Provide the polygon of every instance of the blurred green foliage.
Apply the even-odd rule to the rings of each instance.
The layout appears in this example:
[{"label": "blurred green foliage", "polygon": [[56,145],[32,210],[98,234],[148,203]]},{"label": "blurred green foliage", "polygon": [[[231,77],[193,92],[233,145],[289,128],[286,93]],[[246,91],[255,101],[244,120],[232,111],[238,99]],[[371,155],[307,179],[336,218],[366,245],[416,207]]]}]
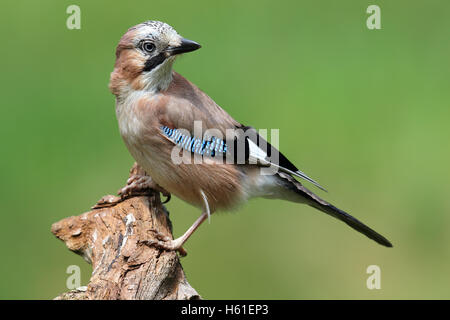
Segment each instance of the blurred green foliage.
[{"label": "blurred green foliage", "polygon": [[[128,27],[149,19],[165,21],[177,29],[179,33],[202,44],[202,49],[179,59],[174,68],[200,87],[239,121],[257,128],[280,128],[280,149],[300,168],[324,185],[331,192],[318,194],[351,213],[390,239],[394,245],[393,250],[381,247],[339,222],[306,206],[274,200],[255,200],[231,214],[219,214],[201,228],[186,245],[189,255],[182,262],[190,282],[204,298],[333,299],[449,298],[450,240],[450,198],[448,194],[450,151],[449,145],[450,125],[450,26],[448,1],[262,1],[171,1],[3,0],[0,13],[1,75],[0,79],[3,147],[0,161],[2,218],[0,280],[0,298],[49,299],[66,290],[67,266],[74,264],[82,266],[83,283],[87,284],[92,268],[49,233],[51,224],[67,216],[82,214],[103,195],[114,192],[123,185],[133,161],[119,136],[114,111],[114,99],[107,87],[114,60],[115,45]],[[199,215],[199,211],[175,198],[168,204],[176,235],[181,234]],[[382,290],[366,289],[366,267],[372,264],[380,265],[382,273]],[[371,3],[381,6],[382,30],[368,31],[366,9]],[[81,6],[82,30],[68,30],[66,9],[71,3]]]}]

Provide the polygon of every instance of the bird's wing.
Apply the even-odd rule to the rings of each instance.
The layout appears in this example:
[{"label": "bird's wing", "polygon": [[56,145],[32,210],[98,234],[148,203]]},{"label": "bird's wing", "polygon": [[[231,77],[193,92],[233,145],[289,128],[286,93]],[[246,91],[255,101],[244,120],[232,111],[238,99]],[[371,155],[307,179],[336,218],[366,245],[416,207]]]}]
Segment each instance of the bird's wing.
[{"label": "bird's wing", "polygon": [[[309,181],[321,189],[326,190],[295,166],[278,150],[269,143],[252,127],[244,126],[235,120],[209,97],[196,86],[180,75],[174,72],[173,81],[165,94],[169,101],[166,105],[164,117],[165,121],[160,121],[160,131],[164,137],[180,147],[193,153],[212,158],[227,157],[233,159],[233,163],[263,166],[275,166],[278,170]],[[201,123],[203,130],[207,130],[205,134],[195,129],[195,122]],[[221,136],[217,134],[207,134],[210,129],[216,129]]]},{"label": "bird's wing", "polygon": [[266,167],[273,166],[281,171],[306,180],[312,183],[322,190],[326,190],[315,181],[302,172],[279,151],[262,137],[257,132],[254,128],[241,126],[234,129],[234,138],[230,139],[230,133],[228,133],[228,138],[221,138],[214,136],[195,137],[188,129],[182,128],[172,128],[165,126],[161,126],[160,129],[163,136],[174,144],[191,153],[206,157],[213,159],[219,158],[224,161],[230,161],[236,164],[256,165]]},{"label": "bird's wing", "polygon": [[234,140],[234,146],[237,150],[235,153],[239,154],[239,141],[244,141],[245,149],[245,160],[249,163],[255,163],[262,166],[274,166],[281,171],[303,179],[312,183],[319,188],[325,191],[327,191],[314,180],[301,171],[278,150],[263,138],[253,127],[247,126],[242,126],[236,130],[241,130],[237,135],[238,138]]}]

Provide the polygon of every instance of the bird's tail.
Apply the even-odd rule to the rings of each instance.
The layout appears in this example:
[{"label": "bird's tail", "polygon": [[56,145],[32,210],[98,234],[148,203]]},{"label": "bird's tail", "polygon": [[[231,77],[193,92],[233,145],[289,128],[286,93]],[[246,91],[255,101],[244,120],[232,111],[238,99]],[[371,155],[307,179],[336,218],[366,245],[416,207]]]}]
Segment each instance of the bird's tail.
[{"label": "bird's tail", "polygon": [[310,205],[317,209],[318,209],[342,221],[357,231],[365,235],[369,238],[384,246],[389,247],[393,247],[390,241],[372,229],[349,214],[342,210],[328,203],[325,204],[314,201]]},{"label": "bird's tail", "polygon": [[302,198],[297,202],[303,202],[333,217],[342,221],[357,231],[365,235],[369,238],[384,246],[389,247],[393,246],[390,241],[349,214],[341,210],[317,196],[292,177],[283,173],[279,173],[279,176],[287,183],[286,186]]}]

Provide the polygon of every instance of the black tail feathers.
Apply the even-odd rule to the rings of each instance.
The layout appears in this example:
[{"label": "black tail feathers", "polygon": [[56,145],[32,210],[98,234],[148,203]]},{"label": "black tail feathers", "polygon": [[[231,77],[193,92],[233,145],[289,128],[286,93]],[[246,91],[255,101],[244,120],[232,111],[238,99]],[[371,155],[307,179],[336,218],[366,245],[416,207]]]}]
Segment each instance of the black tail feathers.
[{"label": "black tail feathers", "polygon": [[310,205],[338,219],[342,221],[357,231],[365,235],[369,238],[375,241],[381,245],[388,247],[393,247],[390,241],[349,214],[343,211],[328,203],[324,204],[318,202],[314,202]]},{"label": "black tail feathers", "polygon": [[349,214],[325,201],[309,190],[291,176],[284,173],[279,173],[283,186],[293,191],[301,197],[298,202],[306,203],[313,207],[334,217],[342,221],[357,231],[365,235],[369,238],[386,247],[393,247],[390,241]]}]

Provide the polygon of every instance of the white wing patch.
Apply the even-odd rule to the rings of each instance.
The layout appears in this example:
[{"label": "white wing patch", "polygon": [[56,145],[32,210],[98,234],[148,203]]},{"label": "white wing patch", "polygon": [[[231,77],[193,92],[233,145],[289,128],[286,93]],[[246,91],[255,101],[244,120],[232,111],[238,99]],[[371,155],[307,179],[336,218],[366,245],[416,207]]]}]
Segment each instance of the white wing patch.
[{"label": "white wing patch", "polygon": [[261,165],[268,166],[272,165],[278,168],[279,170],[293,175],[308,181],[312,183],[323,191],[327,191],[315,181],[304,173],[299,170],[295,172],[279,165],[277,163],[271,162],[266,152],[260,148],[251,140],[247,138],[249,149],[249,161],[253,161],[254,163],[259,162]]},{"label": "white wing patch", "polygon": [[261,164],[266,165],[270,165],[270,163],[267,159],[267,153],[256,145],[252,140],[248,139],[247,140],[249,148],[249,161],[253,161],[255,164],[258,160]]}]

